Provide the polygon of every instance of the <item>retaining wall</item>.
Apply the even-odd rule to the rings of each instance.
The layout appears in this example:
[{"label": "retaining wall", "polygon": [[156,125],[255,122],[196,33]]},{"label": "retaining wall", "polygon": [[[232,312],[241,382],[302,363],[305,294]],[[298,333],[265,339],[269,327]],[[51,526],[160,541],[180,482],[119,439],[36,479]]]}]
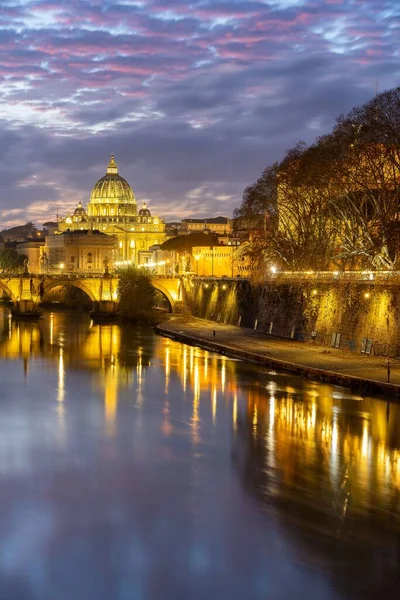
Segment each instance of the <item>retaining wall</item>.
[{"label": "retaining wall", "polygon": [[230,324],[253,328],[266,334],[329,346],[344,347],[351,350],[396,358],[400,356],[400,285],[392,282],[340,281],[332,282],[272,280],[262,284],[251,284],[248,280],[195,278],[185,282],[184,291],[186,308],[195,316]]}]

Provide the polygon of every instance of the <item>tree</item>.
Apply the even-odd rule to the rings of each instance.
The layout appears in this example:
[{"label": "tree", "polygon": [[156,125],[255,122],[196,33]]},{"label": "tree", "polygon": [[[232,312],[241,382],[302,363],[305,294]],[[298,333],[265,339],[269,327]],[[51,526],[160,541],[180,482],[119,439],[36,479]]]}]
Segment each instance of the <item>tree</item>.
[{"label": "tree", "polygon": [[151,282],[152,276],[146,269],[130,266],[120,271],[118,286],[119,309],[122,319],[130,321],[148,323],[152,321],[156,298],[156,291]]},{"label": "tree", "polygon": [[340,255],[346,259],[355,259],[359,267],[392,269],[398,261],[399,204],[400,200],[400,88],[377,95],[372,101],[361,107],[356,107],[346,117],[340,116],[330,137],[332,159],[330,165],[330,170],[337,183],[337,199],[334,205],[334,212],[341,223],[338,233],[340,240]]},{"label": "tree", "polygon": [[252,266],[254,274],[262,274],[265,263],[269,258],[274,261],[271,240],[277,229],[277,193],[279,166],[277,162],[266,168],[256,182],[244,189],[242,205],[234,210],[234,229],[238,232],[245,233],[248,240],[242,244],[238,253],[248,260]]},{"label": "tree", "polygon": [[275,162],[264,170],[262,174],[254,184],[246,188],[243,193],[243,200],[241,206],[234,211],[234,218],[240,222],[240,228],[245,228],[250,231],[257,231],[264,232],[268,229],[273,228],[277,221],[277,181],[279,170],[279,164]]},{"label": "tree", "polygon": [[14,273],[14,274],[22,272],[24,269],[24,264],[27,259],[26,255],[19,255],[15,249],[5,249],[0,251],[0,271],[3,273]]},{"label": "tree", "polygon": [[368,268],[391,269],[400,265],[400,87],[378,95],[364,106],[354,108],[348,115],[339,117],[332,132],[319,138],[308,148],[301,142],[288,151],[282,161],[267,168],[255,184],[245,189],[241,207],[235,211],[235,216],[246,221],[251,229],[248,242],[243,250],[259,266],[258,270],[261,275],[265,266],[272,262],[287,269],[309,270],[334,268]]}]

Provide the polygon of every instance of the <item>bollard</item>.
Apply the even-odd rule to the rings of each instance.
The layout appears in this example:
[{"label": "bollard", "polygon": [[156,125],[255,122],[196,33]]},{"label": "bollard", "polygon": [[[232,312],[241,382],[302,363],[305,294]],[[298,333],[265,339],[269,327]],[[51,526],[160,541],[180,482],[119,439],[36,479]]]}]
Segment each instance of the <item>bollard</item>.
[{"label": "bollard", "polygon": [[390,362],[388,359],[387,364],[387,383],[390,383]]}]

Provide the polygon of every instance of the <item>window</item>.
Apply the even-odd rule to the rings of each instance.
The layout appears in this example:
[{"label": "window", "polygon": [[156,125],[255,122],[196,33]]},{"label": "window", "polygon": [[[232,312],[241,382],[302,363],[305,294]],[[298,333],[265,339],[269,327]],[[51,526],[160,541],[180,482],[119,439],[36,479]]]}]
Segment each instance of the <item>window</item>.
[{"label": "window", "polygon": [[75,263],[75,256],[71,256],[70,258],[70,262],[73,263]]},{"label": "window", "polygon": [[90,264],[93,262],[93,257],[91,252],[90,251],[87,255],[87,263],[91,263]]}]

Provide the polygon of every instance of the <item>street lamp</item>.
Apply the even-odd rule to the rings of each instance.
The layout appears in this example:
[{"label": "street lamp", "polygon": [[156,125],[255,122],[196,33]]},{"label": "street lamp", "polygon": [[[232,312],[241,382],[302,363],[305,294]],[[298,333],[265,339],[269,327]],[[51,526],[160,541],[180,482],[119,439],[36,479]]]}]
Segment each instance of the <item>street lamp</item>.
[{"label": "street lamp", "polygon": [[60,267],[61,273],[62,275],[65,267],[65,264],[64,263],[60,263],[59,267]]}]

